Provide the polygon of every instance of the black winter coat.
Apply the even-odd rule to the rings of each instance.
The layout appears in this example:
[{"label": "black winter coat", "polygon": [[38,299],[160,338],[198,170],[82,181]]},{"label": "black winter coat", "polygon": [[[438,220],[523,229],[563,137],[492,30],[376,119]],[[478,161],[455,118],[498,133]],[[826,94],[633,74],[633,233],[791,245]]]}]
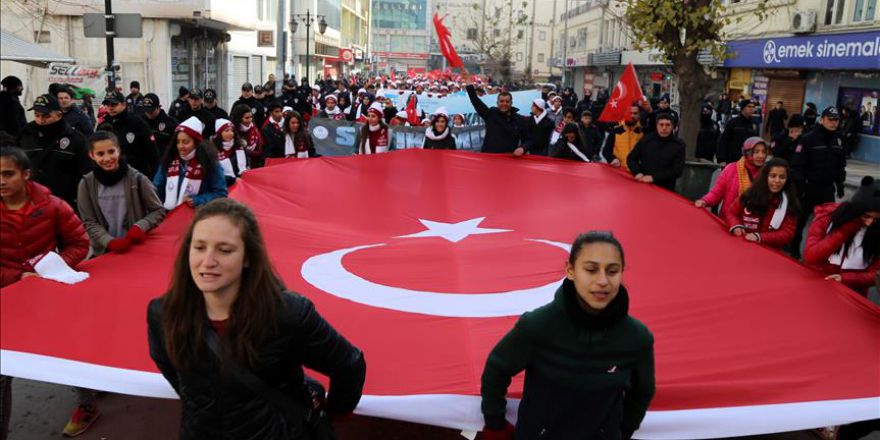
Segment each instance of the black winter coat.
[{"label": "black winter coat", "polygon": [[[447,128],[447,134],[444,138],[440,139],[430,139],[426,134],[422,148],[425,149],[433,149],[456,150],[456,138],[452,133],[450,128]],[[434,130],[430,126],[427,130]]]},{"label": "black winter coat", "polygon": [[774,135],[771,141],[771,148],[773,156],[784,159],[791,164],[791,163],[796,147],[800,141],[801,137],[793,139],[789,136],[789,129],[783,129]]},{"label": "black winter coat", "polygon": [[604,134],[596,125],[592,124],[588,127],[583,126],[581,123],[578,123],[579,134],[581,141],[590,160],[595,162],[601,160],[600,152],[604,138]]},{"label": "black winter coat", "polygon": [[159,150],[157,146],[150,126],[141,118],[126,110],[114,117],[107,115],[104,122],[112,124],[114,133],[118,139],[122,153],[130,165],[146,176],[155,176],[159,163]]},{"label": "black winter coat", "polygon": [[205,108],[214,116],[215,120],[218,119],[229,119],[229,113],[225,110],[218,106],[216,106],[212,108]]},{"label": "black winter coat", "polygon": [[0,116],[0,130],[18,138],[21,134],[27,122],[24,109],[18,97],[6,91],[0,91],[0,106],[3,110],[2,116]]},{"label": "black winter coat", "polygon": [[769,111],[764,131],[765,134],[769,133],[772,136],[785,128],[785,124],[788,117],[787,113],[785,109],[777,109],[775,108]]},{"label": "black winter coat", "polygon": [[234,110],[236,106],[242,104],[251,109],[254,121],[257,127],[262,127],[263,124],[266,118],[266,113],[263,105],[259,100],[252,96],[249,98],[240,97],[237,101],[235,101],[230,109],[230,113]]},{"label": "black winter coat", "polygon": [[486,129],[483,146],[480,152],[489,153],[511,153],[521,146],[527,138],[524,119],[518,114],[518,110],[513,106],[508,114],[502,114],[497,107],[490,108],[480,100],[473,85],[467,85],[466,90],[471,102],[479,116],[483,119]]},{"label": "black winter coat", "polygon": [[171,115],[181,123],[194,116],[202,122],[205,126],[205,127],[202,133],[204,139],[207,139],[215,133],[215,124],[216,118],[213,113],[203,106],[197,110],[193,110],[188,104],[182,109],[180,110],[176,116]]},{"label": "black winter coat", "polygon": [[162,158],[174,139],[174,131],[178,125],[178,121],[166,114],[164,110],[160,108],[159,115],[154,119],[150,119],[144,114],[142,117],[150,128],[152,132],[159,150],[159,156]]},{"label": "black winter coat", "polygon": [[799,188],[803,190],[807,197],[812,200],[834,201],[833,193],[836,186],[840,192],[844,188],[846,159],[842,141],[837,132],[830,132],[821,125],[817,125],[813,130],[801,137],[791,160],[791,171]]},{"label": "black winter coat", "polygon": [[88,138],[95,131],[91,120],[88,115],[79,108],[72,105],[64,114],[64,120],[74,129],[80,132],[84,137]]},{"label": "black winter coat", "polygon": [[[550,156],[556,158],[584,162],[583,158],[577,155],[568,145],[567,139],[564,137],[560,137],[550,150]],[[586,157],[588,161],[592,161],[592,158],[579,138],[574,144],[578,151]]]},{"label": "black winter coat", "polygon": [[723,132],[719,138],[716,154],[718,162],[728,163],[735,162],[742,156],[742,146],[747,138],[759,135],[759,130],[758,125],[752,120],[739,115],[728,121]]},{"label": "black winter coat", "polygon": [[46,126],[40,126],[33,122],[28,123],[23,130],[20,141],[20,145],[30,159],[33,180],[47,187],[56,196],[64,200],[76,210],[77,205],[76,201],[78,185],[82,177],[92,169],[92,161],[89,159],[85,136],[71,127],[62,119],[57,123]]},{"label": "black winter coat", "polygon": [[706,117],[701,120],[701,125],[698,133],[696,149],[696,157],[711,161],[715,158],[720,130],[718,122],[714,121],[707,114]]},{"label": "black winter coat", "polygon": [[[165,378],[180,397],[182,404],[180,440],[293,440],[310,438],[303,425],[306,403],[303,398],[304,366],[330,377],[330,386],[327,401],[327,411],[336,414],[347,414],[353,411],[360,399],[365,379],[366,366],[362,352],[334,330],[318,313],[308,299],[295,294],[284,293],[282,311],[277,318],[278,334],[263,346],[260,353],[260,364],[249,370],[270,387],[281,391],[301,413],[288,415],[287,420],[301,423],[294,429],[301,434],[292,439],[282,433],[282,416],[261,396],[239,381],[231,371],[235,366],[229,365],[229,370],[221,371],[220,362],[204,343],[202,350],[204,358],[191,372],[177,371],[169,359],[161,327],[162,298],[153,299],[148,306],[148,331],[150,355]],[[223,342],[220,338],[221,351]]]},{"label": "black winter coat", "polygon": [[526,117],[527,149],[530,154],[548,156],[551,138],[556,126],[551,117],[551,115],[548,110],[543,119],[537,124],[533,115]]},{"label": "black winter coat", "polygon": [[261,131],[264,142],[264,148],[265,157],[270,158],[280,158],[284,157],[285,141],[285,133],[277,126],[270,121],[268,121]]},{"label": "black winter coat", "polygon": [[184,109],[189,108],[188,101],[185,99],[176,99],[171,105],[168,112],[169,116],[177,120],[181,121],[183,120],[179,118],[180,114]]},{"label": "black winter coat", "polygon": [[637,143],[627,158],[627,164],[633,176],[640,174],[652,176],[655,185],[674,191],[676,180],[683,174],[685,161],[685,143],[674,135],[664,138],[654,133],[645,136]]}]

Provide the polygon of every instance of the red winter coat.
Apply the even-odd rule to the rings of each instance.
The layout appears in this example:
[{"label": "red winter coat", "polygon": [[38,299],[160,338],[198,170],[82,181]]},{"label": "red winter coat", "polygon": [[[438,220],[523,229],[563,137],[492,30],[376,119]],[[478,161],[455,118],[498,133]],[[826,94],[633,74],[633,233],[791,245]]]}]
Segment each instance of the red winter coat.
[{"label": "red winter coat", "polygon": [[60,248],[57,252],[69,266],[74,267],[86,257],[89,247],[89,240],[83,225],[70,206],[59,198],[51,194],[48,188],[34,182],[27,182],[27,190],[30,201],[19,212],[14,214],[6,208],[5,204],[0,203],[0,286],[4,287],[20,279],[24,272],[33,270],[29,260]]},{"label": "red winter coat", "polygon": [[771,202],[765,215],[757,221],[754,217],[746,215],[745,210],[742,205],[739,197],[736,197],[733,202],[729,207],[730,209],[724,212],[724,219],[726,223],[731,230],[736,226],[743,226],[747,233],[754,232],[758,233],[761,243],[769,247],[780,249],[787,245],[795,235],[797,226],[797,218],[789,212],[787,212],[779,229],[771,229],[770,224],[775,211],[778,207],[781,199],[777,199]]},{"label": "red winter coat", "polygon": [[866,296],[869,288],[874,285],[876,275],[880,268],[880,258],[876,255],[865,270],[841,270],[840,266],[829,263],[828,258],[839,251],[843,245],[857,233],[863,225],[861,219],[854,219],[829,233],[826,232],[831,222],[831,215],[840,204],[834,203],[828,203],[815,207],[814,219],[809,229],[803,255],[804,262],[818,269],[827,275],[840,274],[842,278],[842,283]]}]

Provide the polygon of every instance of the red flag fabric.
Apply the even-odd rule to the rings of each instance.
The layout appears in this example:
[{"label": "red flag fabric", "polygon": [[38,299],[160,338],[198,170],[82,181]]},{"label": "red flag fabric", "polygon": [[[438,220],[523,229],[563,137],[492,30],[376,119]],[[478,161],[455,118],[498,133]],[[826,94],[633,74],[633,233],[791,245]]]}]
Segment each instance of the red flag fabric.
[{"label": "red flag fabric", "polygon": [[463,62],[458,55],[451,41],[451,33],[443,23],[441,18],[435,12],[433,19],[434,25],[437,33],[438,41],[441,53],[446,59],[450,67],[464,68]]},{"label": "red flag fabric", "polygon": [[393,67],[390,71],[390,75],[391,81],[396,81],[396,73],[394,68]]},{"label": "red flag fabric", "polygon": [[[775,251],[730,236],[721,222],[686,200],[654,186],[640,183],[607,165],[451,151],[405,150],[383,155],[308,159],[249,171],[231,188],[230,196],[250,206],[257,214],[274,266],[288,287],[312,299],[321,315],[365,353],[368,365],[364,396],[356,413],[467,430],[480,430],[480,377],[488,352],[515,323],[519,314],[549,301],[562,278],[568,246],[577,234],[589,229],[612,230],[627,250],[624,280],[630,295],[630,313],[645,323],[654,333],[657,392],[637,439],[668,439],[734,437],[840,424],[880,417],[880,309],[861,296]],[[143,396],[176,397],[149,357],[145,322],[146,304],[167,289],[173,258],[193,211],[184,205],[171,212],[164,223],[128,253],[103,255],[80,266],[91,278],[73,286],[33,277],[4,288],[0,297],[0,374]],[[522,376],[515,377],[509,393],[512,415],[523,388]],[[587,195],[566,188],[595,188]]]},{"label": "red flag fabric", "polygon": [[644,98],[641,88],[632,63],[629,63],[624,72],[614,89],[611,96],[598,120],[602,122],[619,122],[627,118],[630,106]]},{"label": "red flag fabric", "polygon": [[407,120],[411,125],[416,126],[421,126],[421,119],[417,107],[417,95],[411,92],[407,98],[407,102],[406,106],[405,111],[407,115]]},{"label": "red flag fabric", "polygon": [[416,74],[414,68],[409,68],[407,72],[407,76],[410,78],[415,78]]}]

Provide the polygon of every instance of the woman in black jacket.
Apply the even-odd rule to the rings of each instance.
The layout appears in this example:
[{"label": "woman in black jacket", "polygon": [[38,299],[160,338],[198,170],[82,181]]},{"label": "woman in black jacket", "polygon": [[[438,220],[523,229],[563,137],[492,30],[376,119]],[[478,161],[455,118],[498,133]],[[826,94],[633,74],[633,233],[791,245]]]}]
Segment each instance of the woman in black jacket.
[{"label": "woman in black jacket", "polygon": [[553,132],[556,127],[552,114],[547,108],[544,100],[538,98],[533,101],[531,108],[531,113],[526,122],[526,132],[528,133],[527,148],[530,154],[537,155],[547,156],[549,152],[550,143]]},{"label": "woman in black jacket", "polygon": [[[653,336],[646,326],[628,314],[629,296],[622,283],[625,260],[622,246],[610,232],[592,231],[578,237],[573,244],[566,268],[566,277],[551,303],[522,315],[513,328],[495,347],[488,356],[482,376],[481,407],[485,422],[482,438],[486,440],[544,440],[592,439],[614,440],[629,439],[641,424],[655,392]],[[506,393],[512,378],[525,369],[525,382],[515,427],[506,421]]]},{"label": "woman in black jacket", "polygon": [[590,162],[590,155],[580,137],[578,125],[571,123],[565,125],[559,138],[552,148],[550,156],[552,157],[585,162]]},{"label": "woman in black jacket", "polygon": [[330,415],[350,414],[359,403],[365,378],[365,363],[362,353],[334,330],[318,313],[308,299],[286,291],[271,264],[254,214],[242,204],[226,198],[213,201],[198,210],[187,232],[174,264],[170,290],[163,296],[151,301],[148,307],[148,328],[150,355],[163,375],[180,397],[182,404],[180,439],[278,440],[312,439],[314,426],[329,428],[329,420],[314,418],[322,412],[308,410],[324,400],[323,391],[303,374],[304,366],[330,377],[330,388],[324,408]]},{"label": "woman in black jacket", "polygon": [[426,128],[425,137],[422,147],[424,149],[437,149],[456,150],[456,140],[448,124],[449,120],[445,109],[439,107],[432,116],[431,121],[431,126]]}]

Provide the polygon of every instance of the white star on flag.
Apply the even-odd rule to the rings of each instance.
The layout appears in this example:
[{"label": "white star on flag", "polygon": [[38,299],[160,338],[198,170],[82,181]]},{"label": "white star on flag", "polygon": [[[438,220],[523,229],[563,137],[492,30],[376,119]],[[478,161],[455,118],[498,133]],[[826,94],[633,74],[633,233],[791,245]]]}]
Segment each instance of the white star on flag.
[{"label": "white star on flag", "polygon": [[612,108],[617,108],[617,100],[613,99],[609,101],[609,105],[610,104]]},{"label": "white star on flag", "polygon": [[503,229],[480,228],[479,225],[486,217],[481,217],[456,223],[450,223],[438,222],[420,219],[418,220],[428,229],[417,233],[394,237],[397,238],[412,238],[441,237],[451,242],[456,243],[471,235],[511,232],[511,230]]}]

